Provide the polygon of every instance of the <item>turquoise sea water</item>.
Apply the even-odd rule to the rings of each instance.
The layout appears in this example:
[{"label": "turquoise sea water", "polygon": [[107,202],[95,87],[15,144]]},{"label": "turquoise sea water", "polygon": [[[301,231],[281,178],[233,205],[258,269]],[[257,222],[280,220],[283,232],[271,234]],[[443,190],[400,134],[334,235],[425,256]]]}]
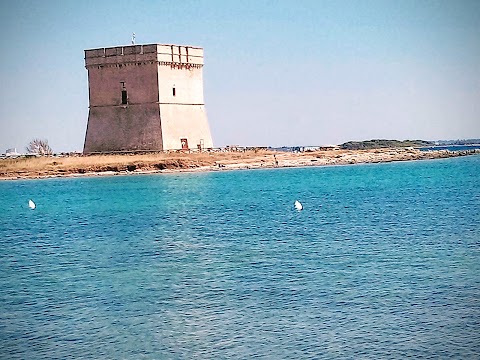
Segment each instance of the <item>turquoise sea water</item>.
[{"label": "turquoise sea water", "polygon": [[[0,181],[0,359],[12,359],[331,359],[480,358],[480,155],[442,160],[365,165],[158,175],[16,181]],[[292,207],[296,198],[305,205],[300,213]],[[38,204],[34,211],[27,208],[30,197]]]},{"label": "turquoise sea water", "polygon": [[476,144],[476,145],[440,145],[425,147],[419,148],[419,150],[424,151],[448,150],[451,151],[471,151],[480,149],[480,145]]}]

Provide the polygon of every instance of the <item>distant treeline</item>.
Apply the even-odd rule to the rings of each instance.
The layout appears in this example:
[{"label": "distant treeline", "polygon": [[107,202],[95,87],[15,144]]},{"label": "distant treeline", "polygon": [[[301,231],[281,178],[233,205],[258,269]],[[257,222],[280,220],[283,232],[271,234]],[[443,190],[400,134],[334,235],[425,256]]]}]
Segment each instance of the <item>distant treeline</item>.
[{"label": "distant treeline", "polygon": [[402,141],[398,140],[374,139],[375,140],[362,141],[358,142],[352,141],[347,142],[340,145],[340,148],[344,149],[353,150],[369,149],[384,148],[407,147],[416,147],[431,146],[435,144],[429,141],[421,140],[406,140]]}]

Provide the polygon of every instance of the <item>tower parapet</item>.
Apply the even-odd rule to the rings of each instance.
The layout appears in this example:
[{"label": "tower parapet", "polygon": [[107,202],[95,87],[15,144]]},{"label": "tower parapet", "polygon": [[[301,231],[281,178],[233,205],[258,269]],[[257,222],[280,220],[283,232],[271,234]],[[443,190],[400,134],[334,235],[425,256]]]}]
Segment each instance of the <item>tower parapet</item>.
[{"label": "tower parapet", "polygon": [[139,65],[143,63],[147,63],[156,62],[162,65],[179,65],[187,67],[201,67],[204,65],[203,58],[203,48],[189,46],[167,45],[153,44],[151,45],[135,45],[85,50],[85,64],[87,69],[92,66],[126,65],[131,64]]}]

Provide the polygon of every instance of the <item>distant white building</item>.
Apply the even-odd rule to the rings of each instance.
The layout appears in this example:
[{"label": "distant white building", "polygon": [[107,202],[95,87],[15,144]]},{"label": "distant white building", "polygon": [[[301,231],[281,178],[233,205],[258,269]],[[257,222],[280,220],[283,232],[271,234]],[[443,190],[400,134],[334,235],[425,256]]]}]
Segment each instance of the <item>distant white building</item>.
[{"label": "distant white building", "polygon": [[320,148],[320,146],[302,146],[304,147],[300,147],[300,151],[303,152],[314,151],[318,151]]},{"label": "distant white building", "polygon": [[5,155],[8,157],[13,157],[20,156],[21,154],[17,152],[16,148],[10,148],[5,151]]}]

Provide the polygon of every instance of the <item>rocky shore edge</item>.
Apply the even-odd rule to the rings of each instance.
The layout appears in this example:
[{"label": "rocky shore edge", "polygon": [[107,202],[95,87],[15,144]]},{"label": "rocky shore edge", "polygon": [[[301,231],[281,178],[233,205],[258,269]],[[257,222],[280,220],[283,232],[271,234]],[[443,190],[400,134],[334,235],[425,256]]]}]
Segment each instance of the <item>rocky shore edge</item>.
[{"label": "rocky shore edge", "polygon": [[146,174],[163,173],[213,171],[272,168],[362,164],[437,159],[480,154],[480,149],[457,151],[442,150],[422,151],[412,148],[388,148],[386,149],[354,150],[325,150],[301,152],[255,151],[244,152],[175,154],[170,156],[163,154],[157,157],[149,155],[141,156],[117,155],[112,158],[108,158],[100,156],[92,157],[68,158],[26,159],[15,161],[10,160],[0,160],[0,180],[34,179],[64,177]]}]

